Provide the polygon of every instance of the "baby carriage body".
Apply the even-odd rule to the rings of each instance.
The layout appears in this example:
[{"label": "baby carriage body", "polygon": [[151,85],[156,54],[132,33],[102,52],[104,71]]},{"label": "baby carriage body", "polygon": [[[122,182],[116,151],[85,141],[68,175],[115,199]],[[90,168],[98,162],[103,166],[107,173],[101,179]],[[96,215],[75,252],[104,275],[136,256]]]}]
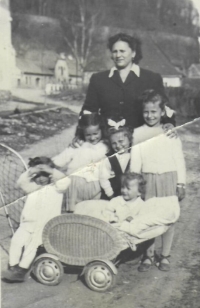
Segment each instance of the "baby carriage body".
[{"label": "baby carriage body", "polygon": [[73,214],[64,214],[54,218],[47,223],[43,231],[43,243],[47,253],[41,255],[35,259],[33,266],[33,273],[36,277],[38,281],[46,285],[57,285],[62,280],[63,272],[63,265],[69,265],[83,267],[82,275],[84,275],[85,281],[88,287],[95,291],[103,292],[113,286],[117,272],[117,269],[112,261],[116,259],[120,252],[128,247],[127,243],[116,229],[109,224],[98,219],[92,217]]}]

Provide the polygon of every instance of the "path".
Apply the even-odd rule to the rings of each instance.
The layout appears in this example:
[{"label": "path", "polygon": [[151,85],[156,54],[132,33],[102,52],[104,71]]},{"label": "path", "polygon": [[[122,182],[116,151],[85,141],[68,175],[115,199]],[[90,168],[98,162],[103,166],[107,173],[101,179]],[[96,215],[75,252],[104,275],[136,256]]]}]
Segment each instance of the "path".
[{"label": "path", "polygon": [[15,88],[12,92],[13,96],[15,96],[23,101],[30,101],[36,103],[40,104],[57,106],[62,107],[67,107],[71,109],[73,111],[77,113],[79,113],[82,105],[82,103],[77,103],[76,101],[72,101],[68,102],[60,100],[55,100],[45,95],[44,90],[38,89],[24,89]]},{"label": "path", "polygon": [[[187,195],[183,202],[181,202],[181,216],[177,224],[175,236],[171,256],[171,271],[166,273],[159,271],[155,266],[148,273],[138,273],[136,262],[130,262],[120,266],[116,286],[112,291],[101,294],[93,292],[86,288],[81,281],[77,280],[77,275],[72,273],[65,274],[63,282],[58,287],[49,287],[36,283],[31,277],[25,284],[8,284],[2,283],[2,295],[3,303],[2,308],[8,308],[12,307],[19,308],[41,308],[45,307],[52,308],[59,307],[74,308],[97,308],[121,308],[196,308],[200,308],[200,272],[199,268],[200,254],[200,211],[199,207],[200,191],[200,180],[199,175],[200,171],[199,138],[200,133],[195,133],[191,134],[190,127],[182,127],[179,132],[183,141],[184,150],[187,166]],[[49,147],[54,151],[53,141],[58,139],[62,136],[55,136],[50,140],[46,140],[30,149],[21,153],[26,159],[32,154],[33,148],[35,154],[41,152],[45,154]],[[71,139],[70,134],[73,134],[73,128],[64,132],[62,138]],[[200,121],[189,125],[192,126],[197,125],[197,131],[200,131]],[[158,239],[157,244],[158,251],[160,246],[160,242]]]}]

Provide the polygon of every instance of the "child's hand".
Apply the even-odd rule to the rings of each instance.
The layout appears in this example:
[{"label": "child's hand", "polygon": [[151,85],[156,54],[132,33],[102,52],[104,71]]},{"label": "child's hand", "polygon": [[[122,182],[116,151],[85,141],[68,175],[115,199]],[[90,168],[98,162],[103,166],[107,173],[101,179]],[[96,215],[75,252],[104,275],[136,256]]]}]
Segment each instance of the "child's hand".
[{"label": "child's hand", "polygon": [[34,166],[36,167],[32,167],[28,169],[28,176],[32,178],[32,177],[36,175],[40,170],[38,167],[39,166]]},{"label": "child's hand", "polygon": [[37,166],[39,171],[44,171],[50,174],[54,173],[53,172],[53,168],[50,167],[50,166],[43,164],[41,164]]},{"label": "child's hand", "polygon": [[133,219],[134,218],[130,216],[126,218],[127,223],[128,222],[131,222]]},{"label": "child's hand", "polygon": [[168,123],[164,124],[163,125],[163,129],[166,135],[167,136],[171,139],[172,138],[177,138],[178,136],[178,134],[173,125],[174,124]]},{"label": "child's hand", "polygon": [[114,194],[110,196],[108,196],[109,200],[113,199],[114,198]]},{"label": "child's hand", "polygon": [[184,199],[185,197],[185,188],[184,184],[177,184],[177,192],[178,200],[180,201]]},{"label": "child's hand", "polygon": [[74,137],[70,145],[69,146],[69,147],[74,148],[78,148],[85,142],[77,137]]}]

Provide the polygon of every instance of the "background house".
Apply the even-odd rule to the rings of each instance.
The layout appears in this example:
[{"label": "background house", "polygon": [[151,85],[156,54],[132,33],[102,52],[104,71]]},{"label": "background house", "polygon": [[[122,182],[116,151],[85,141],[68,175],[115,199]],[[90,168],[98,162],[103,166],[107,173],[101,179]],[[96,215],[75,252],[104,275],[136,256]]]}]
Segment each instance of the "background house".
[{"label": "background house", "polygon": [[56,63],[54,72],[56,81],[59,83],[66,84],[68,84],[69,78],[69,74],[68,65],[66,59],[66,57],[64,53],[61,53]]},{"label": "background house", "polygon": [[74,58],[69,55],[67,58],[63,52],[60,55],[53,51],[43,50],[32,50],[26,53],[25,57],[17,56],[16,61],[17,71],[15,81],[15,86],[18,87],[39,88],[44,89],[47,84],[63,84],[67,85],[71,88],[75,88],[82,83],[82,78],[80,74]]},{"label": "background house", "polygon": [[200,79],[200,64],[193,64],[189,67],[188,72],[188,78],[195,79]]},{"label": "background house", "polygon": [[17,57],[16,60],[17,71],[16,84],[17,87],[38,88],[44,88],[47,83],[51,83],[54,79],[54,69],[44,67],[30,60]]}]

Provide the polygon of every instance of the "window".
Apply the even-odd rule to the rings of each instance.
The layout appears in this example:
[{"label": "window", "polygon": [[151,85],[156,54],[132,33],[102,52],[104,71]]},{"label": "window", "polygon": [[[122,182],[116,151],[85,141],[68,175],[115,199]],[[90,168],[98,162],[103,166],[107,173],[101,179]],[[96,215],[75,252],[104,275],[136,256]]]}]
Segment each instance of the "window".
[{"label": "window", "polygon": [[59,67],[61,76],[65,75],[64,74],[64,68],[63,67]]},{"label": "window", "polygon": [[40,85],[40,78],[39,77],[35,79],[35,83],[36,87],[39,87]]}]

